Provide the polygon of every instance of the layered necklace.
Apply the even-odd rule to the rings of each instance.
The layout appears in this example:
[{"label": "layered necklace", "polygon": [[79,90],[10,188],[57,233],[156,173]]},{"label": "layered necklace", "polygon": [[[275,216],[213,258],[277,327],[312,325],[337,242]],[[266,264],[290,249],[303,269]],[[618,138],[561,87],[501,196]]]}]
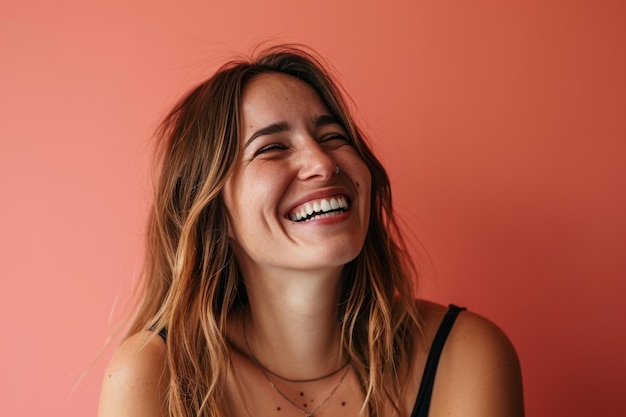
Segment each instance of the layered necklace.
[{"label": "layered necklace", "polygon": [[[252,352],[248,339],[245,320],[243,320],[243,334],[245,343],[251,360],[259,369],[268,383],[276,392],[296,409],[306,417],[313,417],[314,413],[327,403],[339,388],[348,374],[350,369],[348,366],[349,362],[344,363],[341,367],[330,373],[322,376],[309,379],[292,379],[281,376],[270,370],[259,361]],[[323,380],[332,377],[344,369],[345,369],[339,381],[322,402],[318,403],[318,405],[310,411],[304,410],[284,393],[273,383],[269,377],[270,374],[277,378],[288,382],[297,383],[305,383]]]}]

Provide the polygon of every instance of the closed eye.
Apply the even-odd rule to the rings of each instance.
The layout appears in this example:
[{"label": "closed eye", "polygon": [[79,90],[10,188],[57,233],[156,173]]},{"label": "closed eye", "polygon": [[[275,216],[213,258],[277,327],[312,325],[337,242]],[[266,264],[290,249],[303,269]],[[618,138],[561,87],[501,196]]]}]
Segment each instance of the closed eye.
[{"label": "closed eye", "polygon": [[256,156],[264,153],[276,150],[283,150],[288,148],[284,145],[280,143],[271,143],[267,145],[262,147],[256,151],[254,155]]},{"label": "closed eye", "polygon": [[348,138],[345,134],[337,132],[333,132],[325,135],[320,138],[319,142],[323,148],[328,149],[334,149],[339,147],[350,143]]},{"label": "closed eye", "polygon": [[339,139],[343,140],[347,140],[347,136],[345,134],[341,133],[333,132],[335,133],[330,133],[323,136],[320,140],[320,142],[324,142],[330,140]]}]

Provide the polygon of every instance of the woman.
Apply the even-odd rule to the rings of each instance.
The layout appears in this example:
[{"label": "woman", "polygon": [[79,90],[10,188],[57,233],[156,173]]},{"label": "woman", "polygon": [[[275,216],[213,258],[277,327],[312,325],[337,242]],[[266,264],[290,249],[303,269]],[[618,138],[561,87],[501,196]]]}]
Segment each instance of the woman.
[{"label": "woman", "polygon": [[161,171],[149,224],[148,257],[143,300],[130,332],[109,365],[102,388],[100,416],[316,416],[523,416],[520,371],[515,351],[499,329],[478,315],[413,299],[412,267],[393,217],[389,181],[385,171],[370,150],[353,120],[342,94],[319,59],[300,48],[284,46],[268,49],[252,62],[231,62],[184,97],[167,117],[161,130]]}]

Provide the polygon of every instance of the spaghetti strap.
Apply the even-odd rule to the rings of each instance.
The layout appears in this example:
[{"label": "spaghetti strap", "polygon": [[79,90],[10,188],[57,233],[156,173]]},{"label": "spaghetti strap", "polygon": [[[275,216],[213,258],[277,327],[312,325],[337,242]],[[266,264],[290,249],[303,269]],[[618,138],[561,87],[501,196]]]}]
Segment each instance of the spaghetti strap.
[{"label": "spaghetti strap", "polygon": [[431,399],[434,381],[441,353],[445,344],[446,340],[455,321],[460,312],[467,309],[453,305],[450,305],[448,310],[433,340],[424,369],[421,383],[418,392],[417,398],[412,412],[410,417],[427,417]]}]

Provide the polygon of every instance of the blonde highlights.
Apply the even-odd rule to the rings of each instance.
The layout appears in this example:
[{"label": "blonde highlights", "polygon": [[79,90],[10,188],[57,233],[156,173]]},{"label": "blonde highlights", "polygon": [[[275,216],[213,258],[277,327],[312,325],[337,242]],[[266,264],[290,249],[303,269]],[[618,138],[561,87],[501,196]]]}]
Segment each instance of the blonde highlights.
[{"label": "blonde highlights", "polygon": [[142,300],[129,334],[146,329],[168,328],[167,363],[169,382],[166,408],[172,417],[225,416],[224,389],[230,354],[225,332],[228,316],[246,305],[246,294],[228,239],[228,217],[220,194],[236,163],[240,150],[240,111],[242,91],[255,75],[271,72],[287,74],[299,78],[315,90],[332,115],[342,122],[355,149],[367,166],[372,176],[371,215],[364,247],[358,257],[345,267],[339,315],[343,346],[361,382],[365,398],[362,411],[378,416],[380,404],[389,398],[394,405],[401,396],[419,325],[413,295],[412,266],[393,216],[389,177],[369,148],[351,116],[344,95],[321,60],[301,47],[281,46],[262,51],[255,60],[230,62],[180,100],[164,120],[158,133],[160,171],[148,225],[146,262]]}]

